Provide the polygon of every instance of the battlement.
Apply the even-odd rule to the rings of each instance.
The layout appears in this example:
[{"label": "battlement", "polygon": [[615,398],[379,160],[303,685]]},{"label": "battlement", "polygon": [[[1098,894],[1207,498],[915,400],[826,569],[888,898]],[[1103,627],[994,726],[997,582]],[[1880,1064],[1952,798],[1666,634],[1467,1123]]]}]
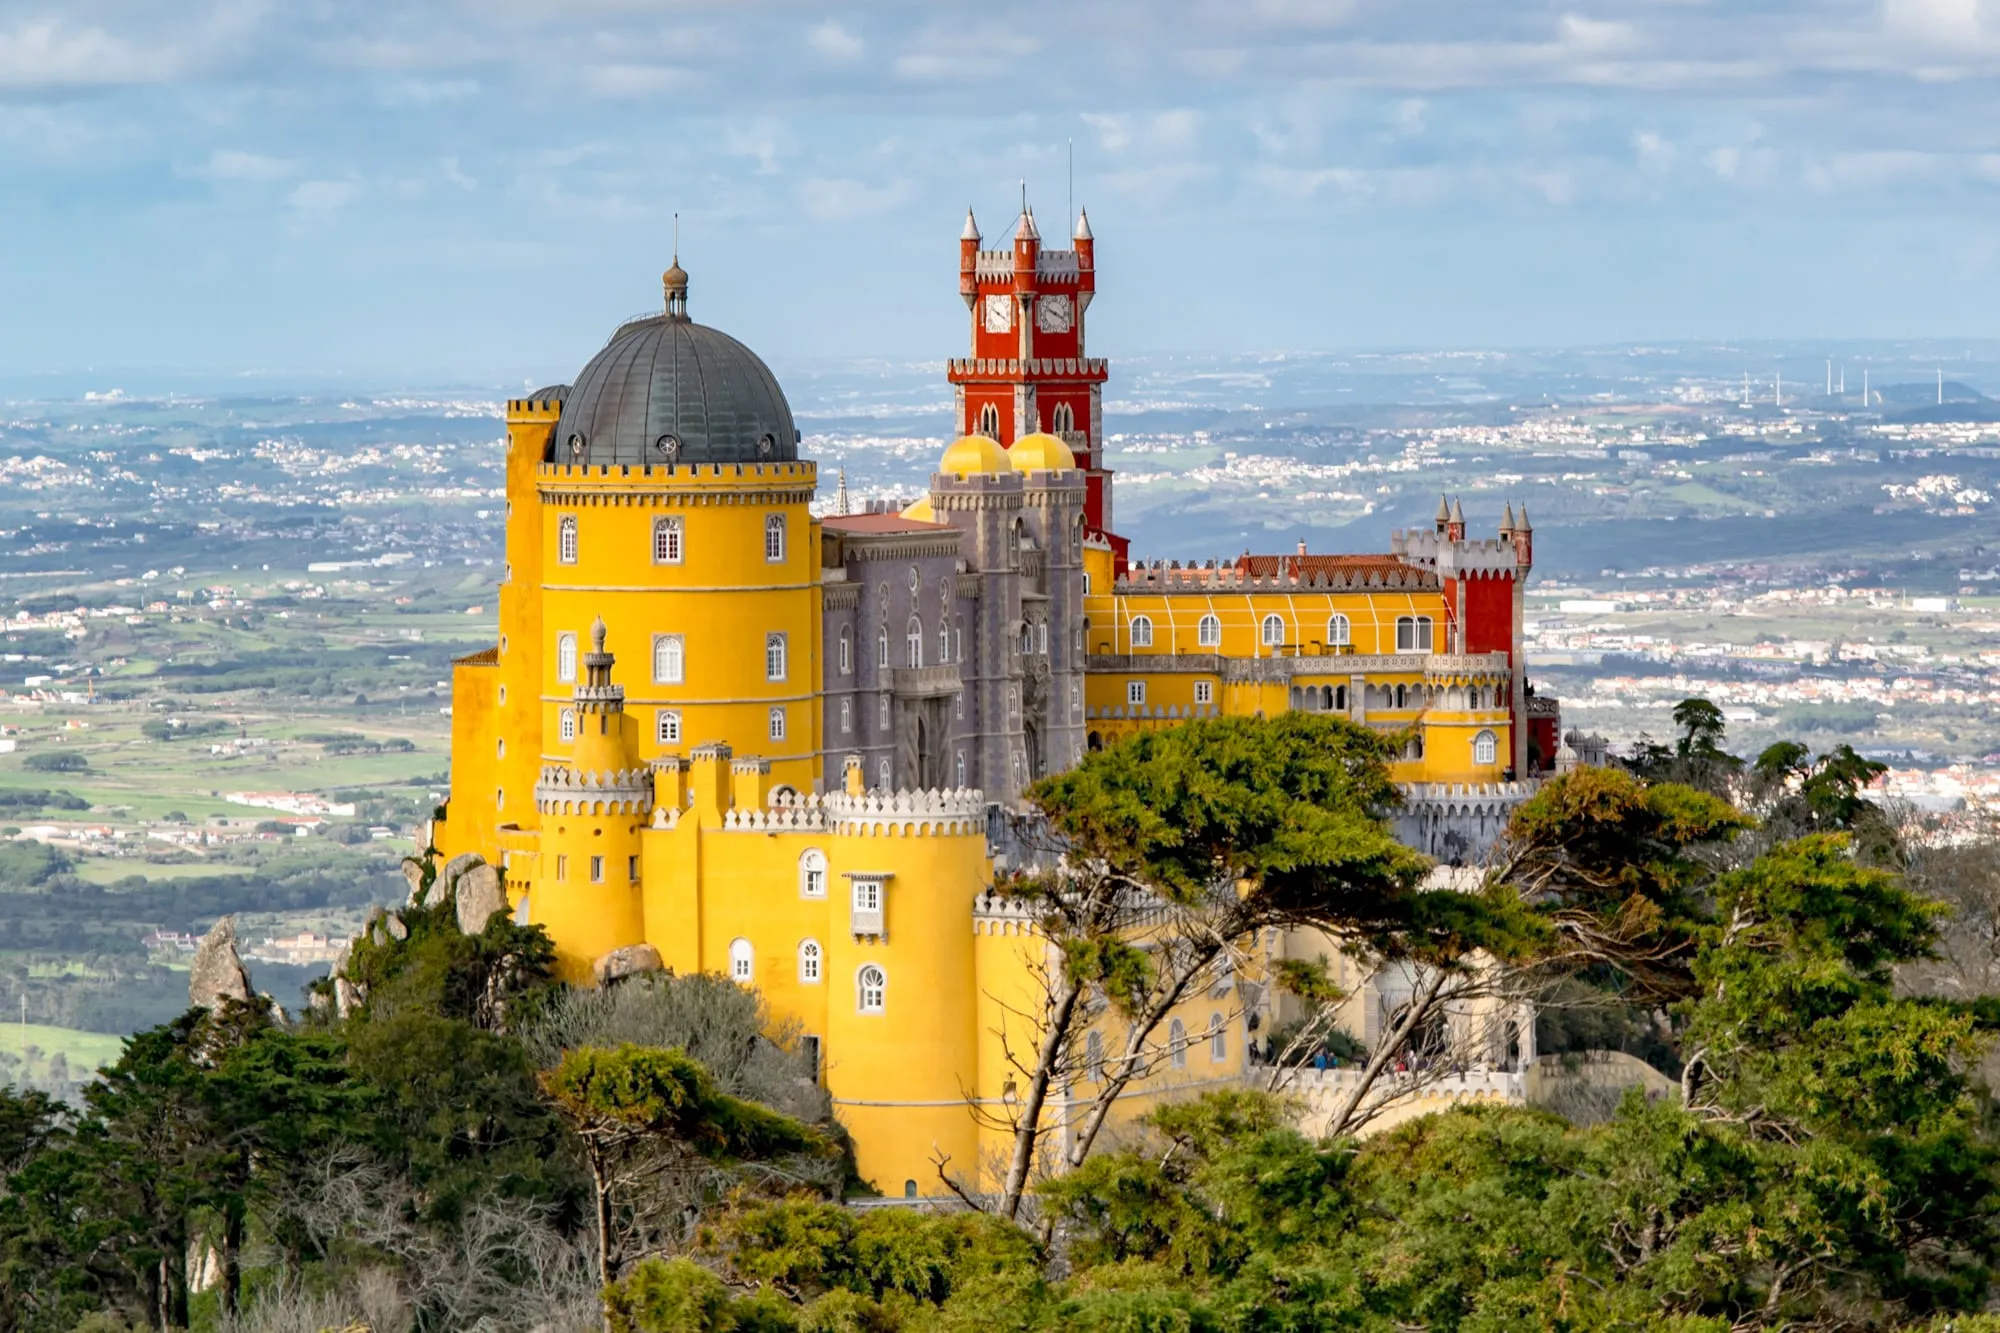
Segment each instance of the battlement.
[{"label": "battlement", "polygon": [[1515,577],[1523,563],[1520,550],[1510,537],[1454,540],[1432,529],[1395,530],[1391,536],[1391,552],[1399,558],[1420,566],[1437,568],[1443,574],[1455,576],[1489,575]]},{"label": "battlement", "polygon": [[847,834],[956,835],[985,835],[987,799],[978,788],[883,791],[875,788],[855,797],[842,791],[804,800],[817,799],[837,832]]},{"label": "battlement", "polygon": [[[1075,250],[1042,250],[1037,252],[1034,273],[1038,280],[1060,285],[1079,282],[1083,267]],[[975,252],[973,272],[980,279],[1012,282],[1016,275],[1017,252],[1011,248],[1003,250],[979,250]]]},{"label": "battlement", "polygon": [[975,898],[971,909],[974,935],[1003,936],[1017,936],[1038,933],[1039,913],[1035,905],[1026,899],[1007,895],[998,890],[989,888]]},{"label": "battlement", "polygon": [[578,772],[565,766],[551,765],[542,768],[535,792],[536,807],[543,814],[578,815],[616,814],[645,814],[652,810],[654,803],[652,768],[645,767],[607,772]]},{"label": "battlement", "polygon": [[947,361],[947,379],[954,383],[978,379],[1011,381],[1026,377],[1041,379],[1075,378],[1084,381],[1102,382],[1108,378],[1108,361],[1103,358],[1031,358],[1025,361],[1018,358],[977,358],[953,358]]},{"label": "battlement", "polygon": [[1355,590],[1436,590],[1441,583],[1433,571],[1382,557],[1328,568],[1281,565],[1276,572],[1262,573],[1241,563],[1211,561],[1204,565],[1174,561],[1134,562],[1114,584],[1115,593],[1158,595],[1182,593],[1209,595],[1219,590],[1244,591]]}]

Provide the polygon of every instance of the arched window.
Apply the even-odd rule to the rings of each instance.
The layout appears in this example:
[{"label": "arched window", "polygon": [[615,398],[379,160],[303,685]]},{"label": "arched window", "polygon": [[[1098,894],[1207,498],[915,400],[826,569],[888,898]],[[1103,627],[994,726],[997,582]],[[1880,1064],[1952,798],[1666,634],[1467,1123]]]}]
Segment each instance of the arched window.
[{"label": "arched window", "polygon": [[799,880],[801,897],[817,899],[826,897],[828,860],[820,849],[807,849],[799,859]]},{"label": "arched window", "polygon": [[1473,744],[1473,759],[1476,764],[1489,765],[1497,762],[1497,736],[1490,730],[1484,730],[1476,735]]},{"label": "arched window", "polygon": [[683,559],[683,523],[680,517],[657,517],[653,526],[653,561],[657,564],[680,564]]},{"label": "arched window", "polygon": [[1348,711],[1348,687],[1344,685],[1334,687],[1333,704],[1336,711],[1344,712]]},{"label": "arched window", "polygon": [[1198,646],[1205,647],[1219,647],[1221,642],[1221,632],[1219,618],[1212,614],[1204,614],[1198,624],[1197,638]]},{"label": "arched window", "polygon": [[938,656],[941,663],[952,660],[951,645],[951,629],[948,623],[942,620],[939,625]]},{"label": "arched window", "polygon": [[1185,1026],[1181,1020],[1177,1018],[1171,1021],[1168,1035],[1170,1059],[1172,1066],[1178,1069],[1187,1067],[1187,1040]]},{"label": "arched window", "polygon": [[1008,529],[1009,555],[1017,558],[1023,546],[1023,524],[1017,519]]},{"label": "arched window", "polygon": [[1051,415],[1051,430],[1057,432],[1070,432],[1074,430],[1074,410],[1069,404],[1057,404],[1054,408]]},{"label": "arched window", "polygon": [[559,721],[560,739],[565,742],[575,741],[576,733],[576,715],[573,709],[563,709],[560,714]]},{"label": "arched window", "polygon": [[785,708],[781,706],[774,706],[768,709],[768,739],[772,741],[783,741],[786,737],[787,725]]},{"label": "arched window", "polygon": [[1396,622],[1397,652],[1431,652],[1433,643],[1433,623],[1431,617],[1399,617]]},{"label": "arched window", "polygon": [[1149,617],[1142,615],[1132,617],[1130,625],[1130,634],[1131,646],[1135,648],[1151,647],[1153,643],[1153,626]]},{"label": "arched window", "polygon": [[1394,688],[1394,707],[1399,710],[1407,708],[1407,693],[1405,685],[1399,683]]},{"label": "arched window", "polygon": [[766,661],[767,681],[784,681],[787,675],[787,636],[782,632],[766,634]]},{"label": "arched window", "polygon": [[1074,558],[1081,559],[1084,539],[1084,522],[1080,519],[1072,528],[1072,554]]},{"label": "arched window", "polygon": [[1261,641],[1263,645],[1273,647],[1282,645],[1285,641],[1285,631],[1283,619],[1274,613],[1264,617],[1261,623]]},{"label": "arched window", "polygon": [[838,661],[840,673],[844,675],[852,673],[852,633],[848,627],[843,626],[840,632],[838,646]]},{"label": "arched window", "polygon": [[800,944],[798,952],[798,981],[803,984],[819,984],[822,973],[822,954],[821,947],[817,941],[808,938]]},{"label": "arched window", "polygon": [[956,753],[955,762],[955,786],[961,789],[966,788],[966,759],[964,751],[960,750]]},{"label": "arched window", "polygon": [[997,441],[999,430],[999,418],[997,406],[990,403],[981,408],[977,432]]},{"label": "arched window", "polygon": [[1209,1022],[1209,1034],[1210,1058],[1213,1063],[1223,1063],[1227,1058],[1226,1043],[1226,1035],[1223,1015],[1219,1013],[1212,1013]]},{"label": "arched window", "polygon": [[890,664],[889,636],[885,625],[878,633],[878,666],[882,668],[888,668]]},{"label": "arched window", "polygon": [[684,681],[684,641],[681,635],[663,634],[655,636],[653,646],[653,670],[655,683],[678,684]]},{"label": "arched window", "polygon": [[906,666],[912,670],[923,666],[923,628],[919,617],[912,616],[906,626]]},{"label": "arched window", "polygon": [[857,994],[857,1010],[862,1013],[881,1013],[885,1011],[886,975],[883,968],[871,963],[862,966],[858,971],[856,980]]},{"label": "arched window", "polygon": [[574,515],[564,515],[559,520],[558,545],[558,562],[565,564],[575,564],[578,560],[579,546],[578,523]]},{"label": "arched window", "polygon": [[577,639],[574,633],[565,632],[558,635],[557,644],[557,673],[559,681],[572,682],[576,680],[577,662]]},{"label": "arched window", "polygon": [[1096,1029],[1087,1034],[1085,1051],[1086,1061],[1086,1076],[1092,1083],[1101,1083],[1104,1079],[1104,1053],[1102,1036]]},{"label": "arched window", "polygon": [[751,944],[747,939],[739,937],[731,942],[729,949],[730,973],[731,979],[740,982],[750,982],[753,977],[754,952]]},{"label": "arched window", "polygon": [[786,520],[783,514],[769,514],[765,521],[765,559],[771,563],[782,563],[786,556]]},{"label": "arched window", "polygon": [[1348,617],[1343,614],[1335,614],[1329,618],[1327,629],[1327,642],[1329,646],[1347,646],[1351,644],[1351,629]]},{"label": "arched window", "polygon": [[660,744],[675,745],[680,743],[682,734],[680,713],[672,711],[661,711],[657,717],[657,737]]}]

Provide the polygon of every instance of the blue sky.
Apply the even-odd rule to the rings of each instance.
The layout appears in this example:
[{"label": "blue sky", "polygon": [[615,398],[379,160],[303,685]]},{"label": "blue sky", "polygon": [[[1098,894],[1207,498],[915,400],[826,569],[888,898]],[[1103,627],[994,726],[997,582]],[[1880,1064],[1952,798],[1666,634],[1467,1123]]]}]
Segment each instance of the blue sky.
[{"label": "blue sky", "polygon": [[1091,209],[1102,269],[1094,351],[1579,344],[1633,339],[1987,337],[2000,310],[2000,0],[1399,0],[1097,0],[837,5],[729,0],[0,0],[1,365],[9,371],[342,373],[404,381],[566,379],[620,318],[654,305],[678,209],[695,313],[783,362],[818,357],[943,357],[963,342],[954,243],[968,202],[991,237],[1004,236],[1023,176],[1047,236],[1065,233],[1065,150],[1074,139],[1077,200]]}]

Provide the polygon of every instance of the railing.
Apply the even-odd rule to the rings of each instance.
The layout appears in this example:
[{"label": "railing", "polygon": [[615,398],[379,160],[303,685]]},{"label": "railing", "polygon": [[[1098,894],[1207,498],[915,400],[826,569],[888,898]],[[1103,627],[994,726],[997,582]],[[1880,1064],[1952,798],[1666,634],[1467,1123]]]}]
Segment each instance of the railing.
[{"label": "railing", "polygon": [[955,694],[962,688],[957,664],[942,664],[915,668],[897,668],[889,671],[891,691],[903,697],[935,697]]}]

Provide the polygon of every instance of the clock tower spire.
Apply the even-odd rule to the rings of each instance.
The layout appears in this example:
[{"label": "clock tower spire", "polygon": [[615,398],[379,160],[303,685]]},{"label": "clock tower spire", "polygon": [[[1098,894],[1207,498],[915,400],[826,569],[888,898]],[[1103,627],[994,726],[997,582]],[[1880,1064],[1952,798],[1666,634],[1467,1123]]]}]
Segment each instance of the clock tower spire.
[{"label": "clock tower spire", "polygon": [[1106,361],[1085,355],[1086,314],[1095,292],[1094,239],[1086,213],[1078,214],[1071,249],[1046,250],[1025,193],[1010,249],[980,249],[982,238],[970,210],[960,237],[960,287],[970,315],[969,355],[948,362],[948,378],[953,386],[958,434],[985,434],[1006,447],[1025,435],[1045,431],[1063,438],[1087,478],[1085,521],[1091,531],[1109,536],[1112,519],[1111,473],[1102,465],[1101,392],[1108,373]]}]

